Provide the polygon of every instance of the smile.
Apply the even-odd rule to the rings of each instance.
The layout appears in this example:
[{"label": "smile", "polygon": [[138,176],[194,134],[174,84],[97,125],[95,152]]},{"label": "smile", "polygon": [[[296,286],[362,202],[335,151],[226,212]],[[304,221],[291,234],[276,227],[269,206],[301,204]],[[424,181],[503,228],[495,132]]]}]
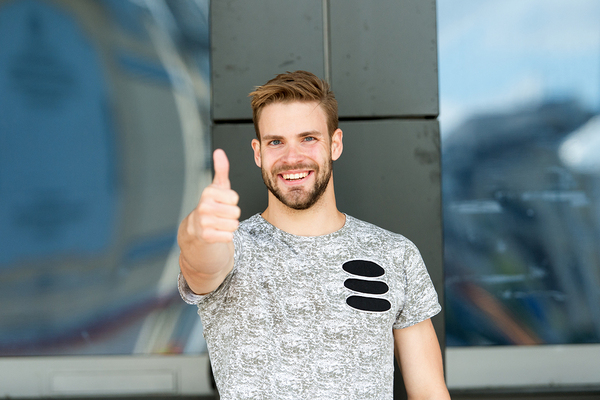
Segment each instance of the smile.
[{"label": "smile", "polygon": [[308,176],[309,174],[309,172],[304,172],[300,173],[296,173],[286,174],[282,174],[282,176],[285,180],[290,181],[299,180],[304,178]]}]

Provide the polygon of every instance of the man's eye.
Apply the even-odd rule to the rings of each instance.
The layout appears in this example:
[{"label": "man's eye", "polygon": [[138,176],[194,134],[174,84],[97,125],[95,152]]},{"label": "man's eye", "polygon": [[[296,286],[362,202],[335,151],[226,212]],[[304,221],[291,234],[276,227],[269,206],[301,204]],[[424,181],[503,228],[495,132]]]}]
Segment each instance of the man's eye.
[{"label": "man's eye", "polygon": [[307,136],[309,137],[305,137],[304,140],[307,141],[312,141],[317,140],[313,137]]},{"label": "man's eye", "polygon": [[279,140],[273,140],[268,143],[271,145],[277,145],[281,144],[281,141]]}]

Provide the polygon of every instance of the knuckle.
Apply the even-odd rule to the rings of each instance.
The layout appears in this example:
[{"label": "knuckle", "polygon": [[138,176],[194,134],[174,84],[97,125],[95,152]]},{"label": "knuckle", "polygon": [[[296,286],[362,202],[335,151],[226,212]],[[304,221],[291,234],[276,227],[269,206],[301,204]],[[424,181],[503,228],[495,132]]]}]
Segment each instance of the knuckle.
[{"label": "knuckle", "polygon": [[198,231],[197,230],[195,224],[189,223],[186,226],[186,231],[189,236],[197,236]]},{"label": "knuckle", "polygon": [[199,225],[205,229],[211,227],[214,223],[214,219],[211,214],[205,213],[201,213],[203,214],[200,214],[198,219]]},{"label": "knuckle", "polygon": [[217,191],[217,190],[213,185],[209,185],[202,191],[201,200],[211,199],[214,198],[215,194]]},{"label": "knuckle", "polygon": [[200,236],[200,239],[207,243],[213,243],[214,241],[214,235],[212,230],[210,229],[207,229],[203,230]]},{"label": "knuckle", "polygon": [[205,201],[203,201],[198,205],[197,210],[200,217],[201,218],[205,215],[209,214],[212,208],[209,202]]}]

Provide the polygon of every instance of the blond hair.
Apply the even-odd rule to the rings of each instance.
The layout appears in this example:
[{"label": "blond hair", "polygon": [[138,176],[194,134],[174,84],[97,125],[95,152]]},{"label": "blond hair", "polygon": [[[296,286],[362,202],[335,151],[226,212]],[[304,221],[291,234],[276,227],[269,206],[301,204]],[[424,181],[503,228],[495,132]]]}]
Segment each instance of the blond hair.
[{"label": "blond hair", "polygon": [[317,101],[325,113],[327,120],[328,134],[329,132],[330,138],[338,127],[338,118],[337,101],[328,83],[320,79],[312,73],[305,71],[296,71],[278,75],[263,85],[256,87],[254,91],[250,93],[254,124],[257,138],[260,139],[260,135],[258,123],[262,109],[266,106],[272,103],[281,102],[302,101],[306,102]]}]

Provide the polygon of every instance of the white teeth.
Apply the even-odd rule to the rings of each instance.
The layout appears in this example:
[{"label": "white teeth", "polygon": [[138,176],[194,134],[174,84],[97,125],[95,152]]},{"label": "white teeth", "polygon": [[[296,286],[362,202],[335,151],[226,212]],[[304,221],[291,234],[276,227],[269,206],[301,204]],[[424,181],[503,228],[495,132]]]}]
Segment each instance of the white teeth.
[{"label": "white teeth", "polygon": [[305,173],[287,174],[283,174],[283,178],[287,180],[296,180],[301,179],[307,176],[308,176],[308,172],[303,172]]}]

